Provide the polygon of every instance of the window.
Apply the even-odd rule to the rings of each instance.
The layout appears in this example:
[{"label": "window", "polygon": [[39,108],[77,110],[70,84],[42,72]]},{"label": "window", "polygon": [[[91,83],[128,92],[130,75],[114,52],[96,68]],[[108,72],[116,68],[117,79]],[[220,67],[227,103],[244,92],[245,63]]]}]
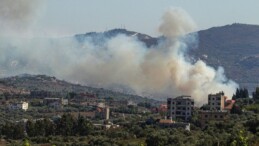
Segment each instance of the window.
[{"label": "window", "polygon": [[174,112],[172,112],[172,115],[174,115]]},{"label": "window", "polygon": [[220,105],[220,103],[217,104]]},{"label": "window", "polygon": [[174,104],[174,102],[171,103]]},{"label": "window", "polygon": [[221,114],[220,118],[223,119],[223,116]]},{"label": "window", "polygon": [[215,100],[215,98],[212,98],[212,100]]},{"label": "window", "polygon": [[214,103],[211,104],[214,105]]},{"label": "window", "polygon": [[213,117],[217,118],[219,116],[216,115]]},{"label": "window", "polygon": [[205,115],[205,118],[209,117],[207,116],[209,115]]}]

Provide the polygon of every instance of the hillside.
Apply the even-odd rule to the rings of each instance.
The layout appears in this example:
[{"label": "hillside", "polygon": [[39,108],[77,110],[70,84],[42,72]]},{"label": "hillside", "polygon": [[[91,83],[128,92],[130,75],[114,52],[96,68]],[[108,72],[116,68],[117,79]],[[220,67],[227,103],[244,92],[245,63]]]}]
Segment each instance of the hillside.
[{"label": "hillside", "polygon": [[213,67],[223,66],[228,77],[234,80],[244,87],[250,88],[251,91],[253,87],[257,85],[259,80],[258,76],[259,70],[259,26],[257,25],[235,24],[228,25],[221,27],[216,27],[201,31],[198,32],[199,36],[199,48],[192,50],[190,54],[195,56],[203,60]]},{"label": "hillside", "polygon": [[145,43],[148,47],[153,45],[157,44],[157,38],[154,38],[148,35],[139,33],[138,32],[130,31],[129,31],[125,29],[113,29],[108,31],[97,33],[99,32],[90,32],[88,33],[75,35],[75,37],[79,42],[83,41],[87,39],[94,43],[95,44],[100,44],[100,42],[102,42],[106,41],[106,40],[116,36],[119,34],[123,34],[123,35],[135,37],[141,41],[145,42]]},{"label": "hillside", "polygon": [[[219,66],[223,66],[225,70],[227,77],[239,83],[241,87],[245,87],[249,88],[251,92],[258,83],[259,79],[257,75],[259,72],[259,25],[253,25],[241,24],[235,23],[235,24],[218,27],[215,27],[197,32],[199,39],[199,44],[198,48],[192,48],[188,53],[192,58],[204,60],[208,64],[216,68]],[[79,41],[83,41],[85,39],[91,39],[94,43],[98,43],[102,42],[119,34],[124,34],[128,36],[137,36],[138,39],[143,42],[148,46],[156,45],[158,41],[161,37],[156,38],[143,34],[123,29],[114,29],[102,33],[90,32],[92,33],[80,34],[75,36]]]},{"label": "hillside", "polygon": [[[220,27],[215,27],[197,32],[199,37],[199,44],[198,48],[191,48],[188,53],[192,58],[204,60],[208,64],[216,68],[219,66],[223,66],[225,70],[227,77],[239,83],[242,87],[246,87],[252,92],[256,86],[258,86],[259,79],[257,74],[259,73],[259,26],[255,25],[237,24],[233,24]],[[95,88],[88,87],[70,83],[56,79],[55,77],[50,77],[42,75],[32,76],[34,75],[24,75],[1,79],[0,80],[0,93],[8,91],[15,93],[24,92],[27,90],[44,90],[60,92],[68,92],[72,91],[81,92],[92,92],[100,94],[102,96],[123,96],[124,99],[134,95],[123,94],[119,92]],[[135,37],[146,44],[148,46],[156,45],[161,37],[156,38],[147,35],[132,31],[129,31],[125,29],[114,29],[102,33],[92,32],[84,34],[79,34],[74,37],[80,42],[87,39],[98,45],[119,34],[123,34],[128,36]]]},{"label": "hillside", "polygon": [[13,94],[28,93],[31,91],[41,91],[41,90],[53,92],[57,93],[61,93],[62,96],[66,96],[66,94],[70,92],[82,93],[89,92],[87,93],[92,93],[98,95],[98,97],[103,98],[112,97],[116,100],[132,100],[132,101],[137,103],[142,102],[149,102],[155,104],[157,103],[157,101],[152,99],[148,99],[140,96],[129,94],[108,90],[101,88],[96,88],[85,86],[79,84],[75,84],[60,80],[55,77],[52,77],[44,75],[34,75],[24,74],[22,75],[4,78],[0,78],[0,94],[6,93],[7,92]]}]

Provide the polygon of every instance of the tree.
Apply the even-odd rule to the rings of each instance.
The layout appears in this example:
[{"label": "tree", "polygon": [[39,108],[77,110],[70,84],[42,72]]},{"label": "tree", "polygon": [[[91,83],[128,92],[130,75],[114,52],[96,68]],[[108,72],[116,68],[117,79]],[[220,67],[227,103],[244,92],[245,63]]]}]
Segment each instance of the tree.
[{"label": "tree", "polygon": [[75,122],[71,114],[65,114],[63,115],[62,115],[61,119],[58,120],[57,125],[57,133],[64,136],[69,136],[73,134],[74,133],[73,129],[75,126],[74,127]]},{"label": "tree", "polygon": [[233,101],[234,100],[242,98],[249,98],[249,94],[247,89],[245,88],[241,89],[243,88],[239,89],[237,87],[236,92],[232,97]]},{"label": "tree", "polygon": [[24,138],[23,145],[21,146],[30,146],[29,140],[25,139]]},{"label": "tree", "polygon": [[239,106],[235,103],[233,106],[232,110],[231,108],[231,113],[234,114],[242,114],[242,109],[239,107],[241,106]]},{"label": "tree", "polygon": [[13,138],[16,139],[20,139],[25,137],[25,131],[23,123],[19,123],[15,125],[13,131]]},{"label": "tree", "polygon": [[77,95],[77,93],[73,92],[69,92],[67,96],[68,99],[72,99],[76,97]]},{"label": "tree", "polygon": [[35,131],[36,131],[35,135],[38,136],[45,136],[45,124],[43,120],[37,120],[35,123]]},{"label": "tree", "polygon": [[235,96],[236,94],[236,99],[239,99],[240,97],[240,92],[238,88],[237,87],[236,92]]},{"label": "tree", "polygon": [[45,126],[45,136],[48,136],[56,134],[55,133],[56,128],[54,123],[48,119],[45,118],[43,121],[45,124],[44,128]]},{"label": "tree", "polygon": [[23,123],[18,123],[16,124],[8,122],[2,127],[2,134],[6,136],[7,138],[14,139],[20,139],[24,137],[25,137],[25,131]]},{"label": "tree", "polygon": [[91,131],[92,131],[93,127],[92,123],[83,117],[84,116],[79,115],[77,121],[76,129],[76,133],[82,136],[88,135]]},{"label": "tree", "polygon": [[166,136],[158,135],[151,135],[147,137],[146,142],[148,146],[163,146],[167,144],[168,138]]},{"label": "tree", "polygon": [[243,90],[243,98],[249,98],[249,93],[247,89],[245,87]]},{"label": "tree", "polygon": [[254,92],[253,93],[253,98],[255,101],[259,101],[259,87],[256,87],[256,91]]},{"label": "tree", "polygon": [[28,120],[26,124],[26,131],[28,136],[30,137],[34,137],[36,135],[35,124],[33,121],[29,120]]},{"label": "tree", "polygon": [[2,134],[6,136],[8,138],[13,138],[13,136],[14,124],[9,122],[7,122],[2,128]]},{"label": "tree", "polygon": [[248,146],[248,138],[244,132],[243,130],[239,130],[239,131],[236,136],[235,134],[233,137],[232,143],[231,141],[230,146]]}]

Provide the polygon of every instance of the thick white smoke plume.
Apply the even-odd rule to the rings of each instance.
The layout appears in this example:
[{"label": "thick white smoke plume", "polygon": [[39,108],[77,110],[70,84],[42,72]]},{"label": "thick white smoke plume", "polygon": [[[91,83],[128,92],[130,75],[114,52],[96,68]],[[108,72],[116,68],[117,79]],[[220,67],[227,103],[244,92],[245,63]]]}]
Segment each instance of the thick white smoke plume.
[{"label": "thick white smoke plume", "polygon": [[37,0],[0,0],[0,31],[1,35],[13,35],[13,33],[20,33],[26,30],[32,23],[33,22],[36,11],[39,5],[38,6],[39,1]]},{"label": "thick white smoke plume", "polygon": [[215,93],[219,91],[224,91],[226,95],[231,96],[237,87],[237,84],[225,77],[222,67],[216,70],[211,67],[207,66],[204,62],[200,60],[193,64],[187,61],[184,56],[184,51],[187,47],[184,40],[186,34],[194,31],[195,25],[191,18],[182,9],[176,8],[166,12],[159,30],[166,38],[159,43],[159,45],[148,48],[135,37],[122,35],[119,35],[110,39],[107,38],[104,44],[97,45],[92,43],[91,39],[86,39],[83,43],[78,41],[74,38],[48,39],[41,39],[37,38],[33,39],[10,38],[2,37],[0,40],[0,75],[7,76],[25,73],[53,75],[63,79],[89,85],[109,88],[114,87],[125,87],[130,89],[141,95],[158,95],[166,97],[173,97],[181,95],[191,95],[199,105],[205,103],[209,93]]}]

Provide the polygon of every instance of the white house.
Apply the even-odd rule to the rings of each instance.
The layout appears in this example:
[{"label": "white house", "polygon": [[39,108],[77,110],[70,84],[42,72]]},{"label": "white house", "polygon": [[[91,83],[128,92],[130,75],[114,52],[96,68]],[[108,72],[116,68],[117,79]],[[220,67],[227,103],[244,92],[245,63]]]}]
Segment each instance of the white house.
[{"label": "white house", "polygon": [[18,103],[14,103],[9,105],[9,109],[13,110],[17,110],[20,109],[26,111],[27,111],[29,106],[28,102],[20,102]]}]

